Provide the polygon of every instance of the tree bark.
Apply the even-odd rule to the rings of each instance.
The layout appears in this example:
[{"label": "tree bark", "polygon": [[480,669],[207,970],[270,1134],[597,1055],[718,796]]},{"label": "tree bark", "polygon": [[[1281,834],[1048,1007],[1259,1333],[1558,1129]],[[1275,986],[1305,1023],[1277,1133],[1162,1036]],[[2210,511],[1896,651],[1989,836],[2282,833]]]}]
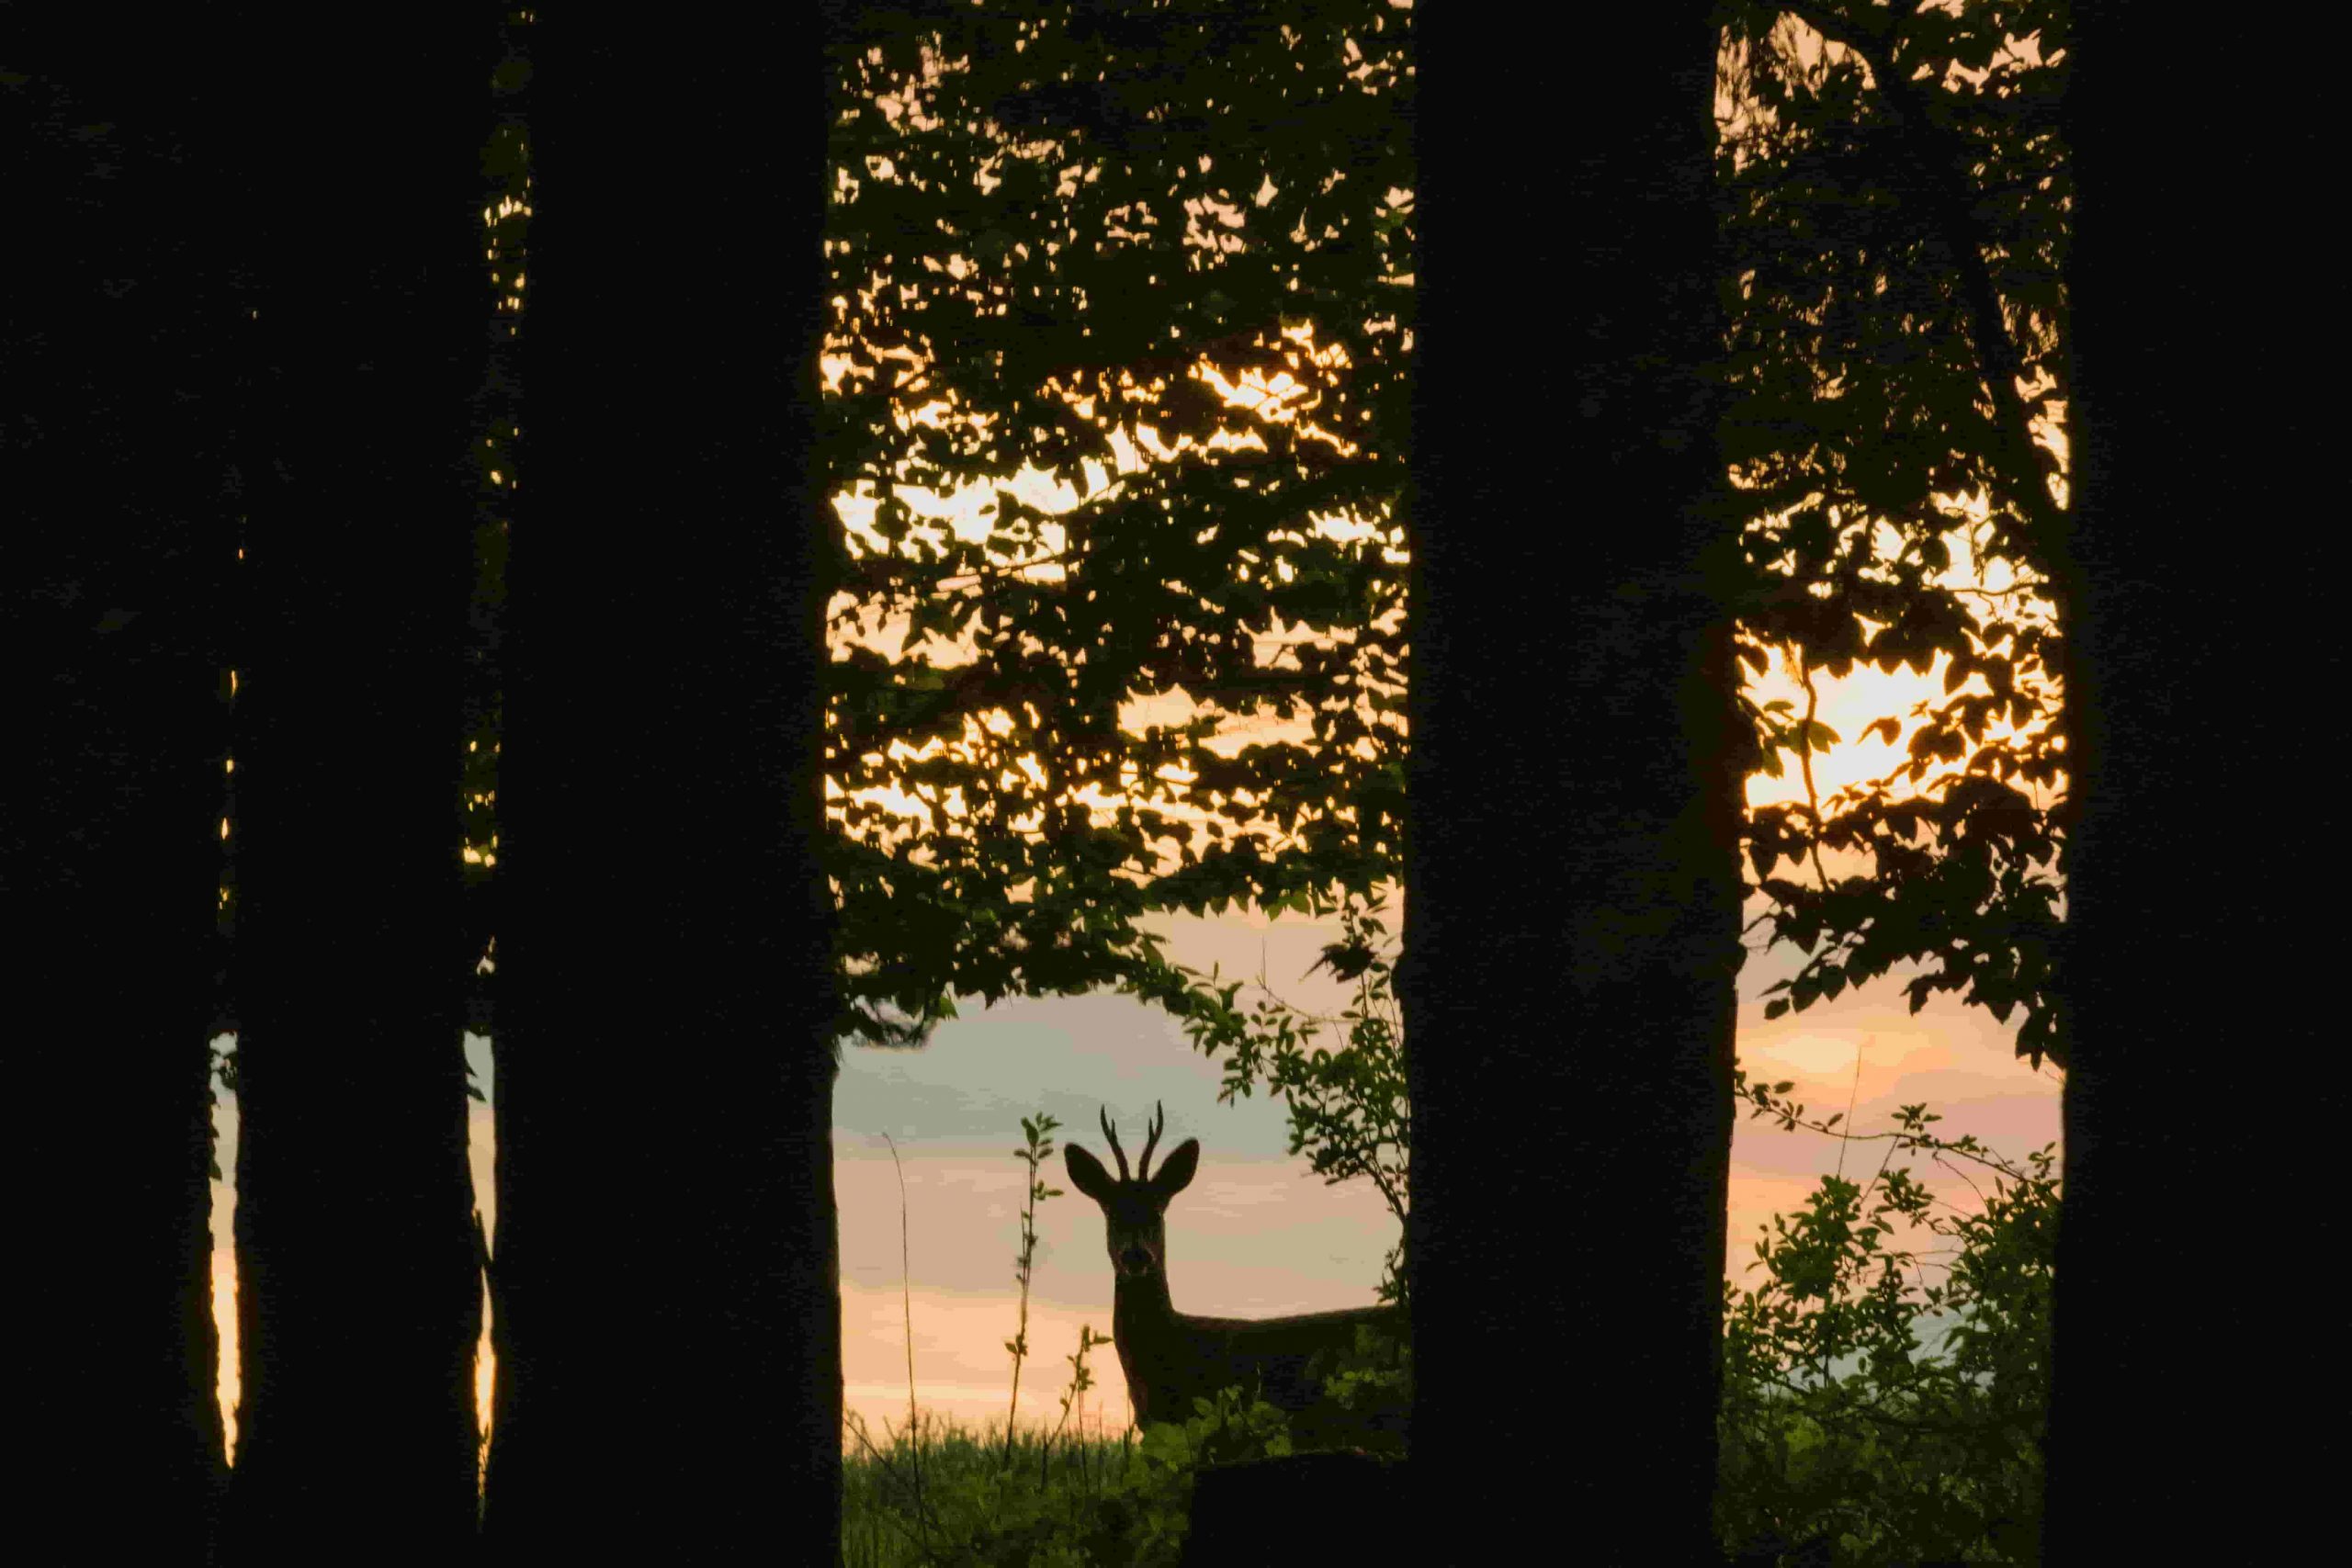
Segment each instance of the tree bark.
[{"label": "tree bark", "polygon": [[524,329],[523,481],[510,558],[496,1037],[498,1387],[484,1530],[492,1551],[533,1560],[588,1538],[611,1561],[741,1562],[789,1540],[795,1561],[831,1562],[839,1555],[841,1353],[831,1165],[832,899],[820,862],[825,605],[839,546],[815,439],[831,99],[821,6],[746,13],[725,29],[641,26],[616,13],[550,14],[534,27],[532,261]]},{"label": "tree bark", "polygon": [[481,1284],[471,1235],[461,1003],[468,962],[459,905],[462,680],[477,475],[470,421],[490,319],[479,196],[496,13],[426,8],[399,13],[272,12],[263,36],[302,39],[304,68],[273,73],[254,110],[252,227],[259,309],[248,324],[257,413],[248,457],[238,711],[238,1253],[242,1392],[232,1498],[237,1562],[311,1561],[324,1541],[372,1562],[445,1562],[469,1549],[478,1507],[474,1371]]},{"label": "tree bark", "polygon": [[[1715,28],[1704,5],[1528,13],[1501,33],[1456,7],[1417,14],[1420,237],[1411,536],[1411,751],[1403,996],[1415,1122],[1411,1249],[1416,1376],[1414,1485],[1435,1509],[1476,1497],[1495,1526],[1545,1530],[1588,1562],[1714,1562],[1711,1535],[1740,897],[1741,761],[1727,594],[1737,555],[1715,436],[1716,397],[1702,368],[1720,353],[1710,159]],[[1516,56],[1573,62],[1574,88],[1551,92],[1498,73],[1490,49],[1505,41]],[[1564,1469],[1556,1452],[1563,1421],[1603,1436]]]},{"label": "tree bark", "polygon": [[[2306,986],[2333,962],[2317,845],[2293,847],[2294,873],[2282,877],[2259,862],[2290,848],[2229,834],[2308,773],[2314,711],[2338,687],[2343,658],[2318,532],[2339,489],[2332,400],[2307,395],[2312,329],[2337,288],[2317,231],[2330,199],[2318,177],[2336,101],[2316,55],[2249,62],[2188,51],[2120,5],[2079,6],[2067,113],[2076,191],[2070,256],[2073,525],[2052,576],[2072,656],[2064,701],[2073,772],[2061,1000],[2071,1053],[2063,1111],[2065,1185],[2055,1273],[2044,1550],[2047,1562],[2286,1561],[2317,1533],[2320,1444],[2291,1435],[2342,1405],[2343,1375],[2325,1356],[2282,1385],[2260,1347],[2313,1342],[2334,1325],[2324,1295],[2275,1270],[2334,1253],[2342,1225],[2334,1204],[2304,1205],[2294,1150],[2341,1119],[2341,1079],[2321,1059],[2341,1043],[2342,1024]],[[2290,1121],[2257,1108],[2272,1082],[2295,1086]]]},{"label": "tree bark", "polygon": [[233,255],[209,213],[225,173],[221,97],[199,86],[230,63],[209,29],[159,15],[141,51],[122,50],[119,18],[82,7],[10,17],[0,75],[0,144],[10,148],[9,226],[17,236],[0,325],[0,648],[16,680],[8,805],[0,813],[0,886],[7,890],[10,1026],[20,1077],[49,1087],[49,1103],[16,1119],[12,1164],[28,1178],[12,1272],[31,1351],[19,1357],[18,1424],[37,1437],[12,1476],[23,1497],[87,1533],[93,1552],[132,1541],[157,1560],[204,1562],[225,1472],[210,1287],[209,1040],[217,1016],[218,908],[226,736],[220,599],[233,556],[234,378],[225,351],[240,319]]}]

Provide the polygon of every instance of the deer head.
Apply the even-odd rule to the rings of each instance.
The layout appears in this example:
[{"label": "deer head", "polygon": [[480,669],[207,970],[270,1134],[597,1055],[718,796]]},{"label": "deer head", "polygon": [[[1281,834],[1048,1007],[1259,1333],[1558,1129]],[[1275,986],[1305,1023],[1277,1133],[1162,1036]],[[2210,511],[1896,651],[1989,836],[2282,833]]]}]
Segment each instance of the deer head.
[{"label": "deer head", "polygon": [[1125,1157],[1106,1111],[1098,1116],[1118,1166],[1115,1180],[1094,1155],[1075,1144],[1064,1145],[1065,1166],[1074,1188],[1097,1202],[1105,1214],[1107,1249],[1119,1280],[1165,1279],[1165,1211],[1171,1197],[1193,1180],[1200,1155],[1199,1140],[1190,1137],[1172,1150],[1155,1177],[1148,1169],[1152,1154],[1164,1125],[1164,1111],[1158,1107],[1134,1175],[1129,1175]]}]

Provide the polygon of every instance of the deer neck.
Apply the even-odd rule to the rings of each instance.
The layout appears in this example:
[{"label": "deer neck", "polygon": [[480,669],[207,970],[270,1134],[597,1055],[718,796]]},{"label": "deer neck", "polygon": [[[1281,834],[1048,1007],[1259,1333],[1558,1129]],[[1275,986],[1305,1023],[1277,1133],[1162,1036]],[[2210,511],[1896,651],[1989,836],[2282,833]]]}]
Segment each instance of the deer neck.
[{"label": "deer neck", "polygon": [[1120,1273],[1114,1280],[1114,1329],[1115,1337],[1125,1337],[1136,1329],[1146,1330],[1172,1322],[1176,1317],[1164,1269],[1136,1277]]}]

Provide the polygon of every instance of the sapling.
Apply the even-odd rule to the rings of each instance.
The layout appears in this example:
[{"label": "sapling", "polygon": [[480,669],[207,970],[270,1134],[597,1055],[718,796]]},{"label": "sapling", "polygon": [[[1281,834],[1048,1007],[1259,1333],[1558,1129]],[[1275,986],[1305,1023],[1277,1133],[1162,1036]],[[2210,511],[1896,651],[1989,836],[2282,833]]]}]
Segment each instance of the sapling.
[{"label": "sapling", "polygon": [[[1046,1480],[1046,1462],[1051,1448],[1067,1427],[1074,1408],[1085,1392],[1093,1386],[1091,1371],[1086,1363],[1087,1353],[1095,1346],[1112,1344],[1110,1337],[1094,1336],[1090,1324],[1082,1324],[1077,1349],[1068,1359],[1073,1368],[1073,1377],[1069,1386],[1060,1396],[1061,1416],[1053,1431],[1040,1446],[1040,1485]],[[1083,1444],[1079,1449],[1082,1462]]]},{"label": "sapling", "polygon": [[1022,1362],[1028,1351],[1026,1334],[1029,1292],[1037,1235],[1035,1226],[1035,1205],[1040,1201],[1062,1194],[1062,1190],[1049,1188],[1038,1179],[1038,1164],[1053,1152],[1055,1145],[1049,1133],[1060,1123],[1049,1114],[1042,1112],[1035,1119],[1021,1119],[1027,1146],[1012,1151],[1029,1166],[1029,1188],[1022,1216],[1022,1245],[1016,1266],[1016,1276],[1021,1288],[1017,1335],[1004,1345],[1012,1359],[1012,1386],[1005,1438],[1005,1464],[1011,1464]]}]

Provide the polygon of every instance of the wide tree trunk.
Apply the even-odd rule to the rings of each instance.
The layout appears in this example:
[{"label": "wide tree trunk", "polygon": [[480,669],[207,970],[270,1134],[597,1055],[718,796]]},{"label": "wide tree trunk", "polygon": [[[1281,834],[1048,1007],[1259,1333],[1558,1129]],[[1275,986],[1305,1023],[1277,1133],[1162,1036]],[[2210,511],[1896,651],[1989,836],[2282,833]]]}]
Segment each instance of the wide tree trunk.
[{"label": "wide tree trunk", "polygon": [[479,197],[497,15],[477,8],[271,13],[307,65],[269,74],[255,108],[257,315],[248,323],[257,414],[248,450],[238,696],[238,1253],[242,1392],[232,1502],[237,1562],[313,1561],[321,1551],[401,1563],[447,1561],[469,1547],[478,1498],[473,1378],[481,1288],[471,1234],[460,998],[468,964],[458,905],[462,675],[477,476],[469,404],[479,392],[490,312]]},{"label": "wide tree trunk", "polygon": [[492,1551],[532,1562],[586,1540],[606,1561],[739,1562],[786,1550],[795,1562],[838,1557],[842,1388],[831,1142],[831,899],[820,864],[823,620],[835,525],[814,443],[830,107],[820,6],[747,11],[722,28],[641,24],[618,12],[548,13],[534,28],[533,225],[523,346],[522,484],[511,552],[501,802],[496,1050],[498,1380],[485,1529]]},{"label": "wide tree trunk", "polygon": [[0,883],[6,894],[10,1057],[28,1110],[12,1122],[11,1165],[21,1176],[10,1273],[22,1323],[15,1421],[32,1439],[13,1466],[11,1491],[44,1517],[71,1521],[93,1555],[203,1562],[224,1470],[210,1289],[209,1039],[214,1023],[225,719],[220,602],[235,548],[229,446],[234,427],[235,261],[215,216],[225,153],[217,76],[232,61],[207,28],[159,14],[139,50],[123,49],[119,17],[86,7],[57,7],[36,18],[10,12],[0,62],[0,145],[7,148],[11,279],[0,304],[0,639],[15,695],[6,808],[0,811]]},{"label": "wide tree trunk", "polygon": [[[2288,789],[2330,787],[2309,773],[2322,705],[2340,686],[2342,659],[2325,536],[2341,501],[2335,400],[2311,392],[2315,335],[2338,288],[2318,231],[2330,203],[2318,178],[2337,102],[2318,55],[2268,55],[2261,66],[2190,49],[2122,6],[2080,6],[2067,114],[2076,187],[2071,252],[2074,492],[2072,544],[2052,575],[2072,654],[2064,697],[2075,765],[2061,1007],[2070,1052],[2063,1116],[2065,1185],[2056,1268],[2044,1556],[2050,1563],[2291,1561],[2319,1529],[2316,1469],[2329,1447],[2295,1433],[2341,1418],[2341,1372],[2280,1374],[2271,1346],[2305,1362],[2338,1323],[2299,1260],[2334,1254],[2338,1207],[2296,1179],[2295,1147],[2330,1136],[2341,1115],[2340,1010],[2310,987],[2332,962],[2324,848],[2234,835],[2264,811],[2289,834],[2315,832],[2323,818],[2277,811]],[[2292,1085],[2292,1108],[2282,1118],[2267,1103],[2276,1086]]]},{"label": "wide tree trunk", "polygon": [[[1411,536],[1411,755],[1404,987],[1415,1146],[1410,1234],[1416,1364],[1415,1485],[1434,1507],[1472,1499],[1491,1526],[1540,1530],[1576,1561],[1686,1562],[1710,1559],[1739,909],[1740,771],[1725,575],[1737,562],[1703,365],[1720,352],[1710,164],[1715,30],[1704,4],[1522,13],[1505,28],[1455,6],[1418,14],[1420,240]],[[1573,64],[1573,89],[1541,91],[1496,74],[1496,51]],[[1563,1429],[1587,1434],[1572,1464],[1558,1459]]]}]

